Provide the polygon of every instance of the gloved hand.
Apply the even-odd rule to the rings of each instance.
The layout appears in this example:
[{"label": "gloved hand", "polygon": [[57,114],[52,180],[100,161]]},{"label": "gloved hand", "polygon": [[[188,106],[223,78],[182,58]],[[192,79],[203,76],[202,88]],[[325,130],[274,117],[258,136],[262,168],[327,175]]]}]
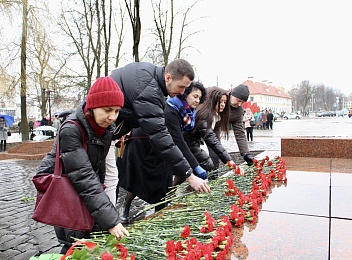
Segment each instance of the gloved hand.
[{"label": "gloved hand", "polygon": [[250,154],[249,153],[244,155],[244,159],[247,163],[248,166],[252,166],[253,164],[254,157]]},{"label": "gloved hand", "polygon": [[200,166],[199,165],[195,167],[194,170],[195,175],[204,180],[207,179],[208,176],[206,171]]}]

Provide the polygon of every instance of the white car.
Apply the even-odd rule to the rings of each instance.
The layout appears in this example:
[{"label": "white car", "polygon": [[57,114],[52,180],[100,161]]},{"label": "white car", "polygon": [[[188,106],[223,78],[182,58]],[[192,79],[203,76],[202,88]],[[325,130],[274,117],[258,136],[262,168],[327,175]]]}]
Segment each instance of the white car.
[{"label": "white car", "polygon": [[286,114],[282,117],[287,120],[290,119],[301,119],[301,116],[299,114],[292,112],[293,113]]},{"label": "white car", "polygon": [[49,126],[42,126],[35,128],[33,132],[34,135],[31,138],[31,140],[36,141],[42,141],[55,138],[55,137],[57,134],[57,129],[53,127]]}]

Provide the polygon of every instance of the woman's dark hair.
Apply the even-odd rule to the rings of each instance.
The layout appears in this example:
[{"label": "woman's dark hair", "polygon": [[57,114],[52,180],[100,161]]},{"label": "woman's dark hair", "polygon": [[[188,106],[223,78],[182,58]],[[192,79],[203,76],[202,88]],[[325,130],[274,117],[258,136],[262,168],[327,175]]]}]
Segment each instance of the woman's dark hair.
[{"label": "woman's dark hair", "polygon": [[227,100],[223,112],[219,112],[219,115],[222,119],[217,123],[221,125],[220,126],[221,131],[225,132],[227,139],[229,134],[229,120],[230,108],[229,106],[230,102],[229,97],[227,91],[218,87],[211,87],[206,89],[207,95],[205,102],[197,107],[196,121],[195,130],[196,130],[201,122],[202,121],[207,120],[207,127],[210,128],[212,124],[213,118],[216,112],[216,107],[218,111],[219,111],[220,105],[220,100],[224,94],[227,98]]},{"label": "woman's dark hair", "polygon": [[199,82],[195,81],[196,82],[192,82],[189,87],[186,88],[184,94],[180,95],[179,96],[180,99],[184,99],[185,100],[188,95],[193,91],[198,89],[199,91],[200,89],[202,97],[201,95],[200,103],[198,104],[202,104],[206,98],[206,93],[207,93],[205,88],[203,84]]}]

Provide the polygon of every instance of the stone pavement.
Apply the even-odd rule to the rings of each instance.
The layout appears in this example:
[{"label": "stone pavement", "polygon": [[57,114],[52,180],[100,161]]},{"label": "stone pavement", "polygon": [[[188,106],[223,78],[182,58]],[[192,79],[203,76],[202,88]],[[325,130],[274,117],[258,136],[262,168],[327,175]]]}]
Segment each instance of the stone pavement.
[{"label": "stone pavement", "polygon": [[[52,227],[41,224],[31,219],[34,207],[36,192],[31,180],[31,178],[35,175],[36,169],[40,162],[39,160],[0,160],[0,260],[10,259],[15,260],[27,260],[32,256],[47,253],[58,253],[62,247],[57,241]],[[262,137],[260,142],[257,137],[257,142],[250,143],[251,150],[264,150],[266,147],[268,150],[279,149],[280,145],[277,140],[270,138]],[[234,141],[234,137],[232,135],[228,141],[223,141],[225,147],[231,152],[239,151]],[[140,200],[134,199],[134,209],[131,209],[131,214],[140,210],[147,204]],[[124,197],[123,190],[119,198],[121,202]],[[16,136],[12,139],[16,141]]]},{"label": "stone pavement", "polygon": [[39,161],[17,160],[0,161],[0,259],[22,260],[27,259],[34,255],[46,252],[54,252],[59,245],[55,238],[53,228],[36,222],[30,218],[34,208],[34,198],[36,194],[35,188],[30,180],[35,173]]}]

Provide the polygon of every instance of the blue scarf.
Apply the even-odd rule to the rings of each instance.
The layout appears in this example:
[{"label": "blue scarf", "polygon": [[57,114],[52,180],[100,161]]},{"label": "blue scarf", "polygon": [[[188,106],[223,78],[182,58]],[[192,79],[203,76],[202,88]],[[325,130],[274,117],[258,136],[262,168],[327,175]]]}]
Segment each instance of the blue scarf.
[{"label": "blue scarf", "polygon": [[194,128],[196,115],[196,111],[195,109],[191,109],[186,101],[181,99],[176,96],[174,97],[169,97],[166,102],[171,107],[180,113],[181,117],[183,120],[183,127],[184,131],[190,131]]}]

